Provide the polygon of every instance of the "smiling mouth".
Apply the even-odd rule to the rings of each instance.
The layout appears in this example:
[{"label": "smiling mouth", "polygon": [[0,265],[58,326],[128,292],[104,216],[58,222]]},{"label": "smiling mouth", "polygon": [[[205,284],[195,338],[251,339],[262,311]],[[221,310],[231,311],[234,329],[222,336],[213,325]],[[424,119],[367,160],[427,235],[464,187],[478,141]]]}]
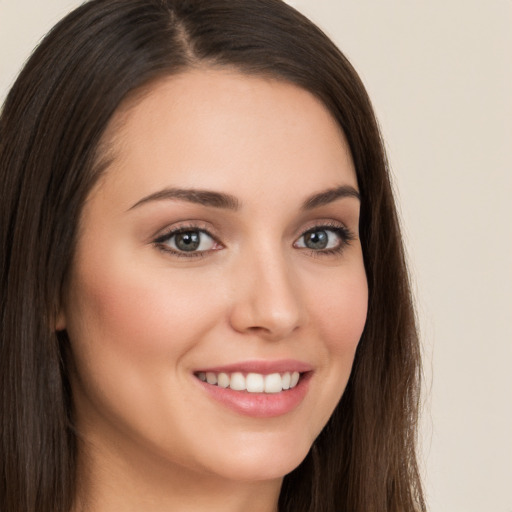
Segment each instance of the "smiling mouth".
[{"label": "smiling mouth", "polygon": [[291,372],[275,373],[268,374],[235,372],[231,373],[221,372],[198,372],[194,375],[201,381],[217,387],[243,392],[275,394],[295,388],[299,382],[303,374],[296,371]]}]

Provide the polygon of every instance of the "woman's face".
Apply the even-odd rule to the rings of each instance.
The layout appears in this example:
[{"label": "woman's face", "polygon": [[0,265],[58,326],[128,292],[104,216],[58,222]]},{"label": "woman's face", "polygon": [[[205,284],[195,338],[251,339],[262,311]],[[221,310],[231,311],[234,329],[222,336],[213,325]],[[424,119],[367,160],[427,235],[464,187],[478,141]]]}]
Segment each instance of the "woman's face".
[{"label": "woman's face", "polygon": [[359,208],[356,174],[344,136],[326,108],[311,94],[295,86],[275,80],[247,76],[230,70],[194,70],[164,80],[117,113],[105,136],[113,158],[100,182],[93,188],[83,210],[77,248],[57,328],[68,330],[72,354],[71,380],[79,432],[103,457],[143,469],[155,464],[186,474],[212,475],[231,480],[276,480],[299,465],[332,413],[345,388],[367,314],[367,284],[358,232]]}]

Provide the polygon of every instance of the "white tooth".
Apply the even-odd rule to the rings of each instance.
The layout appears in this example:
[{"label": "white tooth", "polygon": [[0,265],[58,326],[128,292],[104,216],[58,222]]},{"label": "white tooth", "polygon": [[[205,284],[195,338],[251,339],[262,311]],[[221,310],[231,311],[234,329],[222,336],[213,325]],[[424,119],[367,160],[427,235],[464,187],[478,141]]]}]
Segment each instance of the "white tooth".
[{"label": "white tooth", "polygon": [[219,373],[218,376],[218,386],[224,388],[228,388],[230,384],[230,380],[229,376],[225,373]]},{"label": "white tooth", "polygon": [[230,388],[237,391],[241,391],[246,389],[246,380],[242,373],[238,372],[236,372],[231,375],[230,382]]},{"label": "white tooth", "polygon": [[199,372],[197,375],[197,376],[201,381],[206,382],[206,376],[205,372]]},{"label": "white tooth", "polygon": [[254,373],[249,373],[246,378],[246,387],[248,392],[255,393],[264,391],[264,380],[262,375]]},{"label": "white tooth", "polygon": [[280,373],[270,374],[265,376],[265,393],[277,393],[281,392],[283,388],[282,385],[282,379]]},{"label": "white tooth", "polygon": [[291,380],[291,376],[289,372],[287,372],[282,375],[282,389],[284,390],[288,390],[290,387]]},{"label": "white tooth", "polygon": [[217,384],[217,376],[215,373],[211,372],[206,372],[206,381],[210,384]]},{"label": "white tooth", "polygon": [[300,375],[298,371],[297,373],[296,371],[292,373],[291,377],[290,388],[294,388],[297,384],[299,380]]}]

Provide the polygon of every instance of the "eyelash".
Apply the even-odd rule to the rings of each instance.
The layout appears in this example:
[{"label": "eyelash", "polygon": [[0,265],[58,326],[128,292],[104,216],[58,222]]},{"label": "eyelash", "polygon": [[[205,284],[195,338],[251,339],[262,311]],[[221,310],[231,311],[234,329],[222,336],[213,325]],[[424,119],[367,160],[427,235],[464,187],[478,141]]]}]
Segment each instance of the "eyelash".
[{"label": "eyelash", "polygon": [[184,258],[188,259],[205,257],[210,251],[192,251],[188,252],[184,251],[178,251],[171,248],[165,243],[173,237],[183,233],[192,232],[196,232],[205,234],[211,238],[216,244],[220,244],[216,237],[211,234],[208,230],[196,224],[190,224],[170,229],[155,239],[153,243],[158,249],[168,254],[170,254],[179,258]]},{"label": "eyelash", "polygon": [[[171,248],[166,244],[171,238],[180,234],[190,232],[196,232],[205,234],[212,239],[215,244],[223,245],[208,230],[196,224],[193,224],[170,229],[155,239],[153,243],[159,250],[177,257],[190,259],[195,258],[201,258],[206,256],[211,252],[219,249],[215,249],[200,251],[178,251]],[[337,223],[324,223],[310,227],[301,233],[300,237],[296,240],[300,240],[308,234],[319,231],[329,231],[334,233],[339,237],[340,241],[337,247],[317,250],[304,247],[299,248],[314,257],[321,257],[341,254],[344,250],[356,237],[347,227]]]},{"label": "eyelash", "polygon": [[311,257],[322,257],[342,254],[346,247],[350,245],[350,243],[356,239],[354,233],[342,224],[331,222],[316,225],[307,229],[300,235],[299,240],[306,236],[309,233],[320,231],[330,231],[335,233],[340,240],[339,245],[330,249],[318,250],[304,248]]}]

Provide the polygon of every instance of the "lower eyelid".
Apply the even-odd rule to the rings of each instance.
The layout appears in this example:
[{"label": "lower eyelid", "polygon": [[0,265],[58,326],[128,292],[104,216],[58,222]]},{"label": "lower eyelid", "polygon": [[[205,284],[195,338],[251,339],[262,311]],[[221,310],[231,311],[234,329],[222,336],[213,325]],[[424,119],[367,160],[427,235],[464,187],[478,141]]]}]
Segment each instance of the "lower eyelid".
[{"label": "lower eyelid", "polygon": [[156,248],[167,255],[171,255],[178,258],[190,259],[197,258],[203,258],[207,255],[209,251],[195,251],[191,252],[179,251],[173,249],[162,245],[156,245]]}]

